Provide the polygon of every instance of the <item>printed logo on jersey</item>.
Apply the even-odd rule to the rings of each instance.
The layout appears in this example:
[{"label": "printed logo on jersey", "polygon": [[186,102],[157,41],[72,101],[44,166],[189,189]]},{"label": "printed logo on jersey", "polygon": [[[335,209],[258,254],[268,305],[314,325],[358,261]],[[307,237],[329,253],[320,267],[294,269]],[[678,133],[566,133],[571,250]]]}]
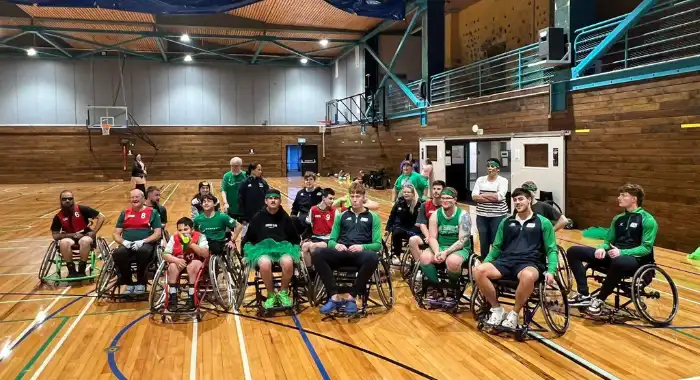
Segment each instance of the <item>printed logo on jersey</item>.
[{"label": "printed logo on jersey", "polygon": [[269,223],[264,225],[266,226],[264,227],[268,228],[273,229],[278,227],[279,226],[275,223]]},{"label": "printed logo on jersey", "polygon": [[145,219],[146,218],[146,214],[147,213],[143,212],[141,214],[141,219]]},{"label": "printed logo on jersey", "polygon": [[259,188],[263,188],[264,187],[262,183],[258,183]]},{"label": "printed logo on jersey", "polygon": [[369,220],[368,218],[364,217],[363,217],[359,219],[363,222],[368,222]]},{"label": "printed logo on jersey", "polygon": [[438,233],[441,235],[453,235],[458,234],[459,230],[459,227],[454,225],[440,225],[442,226],[438,226]]},{"label": "printed logo on jersey", "polygon": [[529,223],[524,227],[529,228],[533,228],[535,227],[535,223]]},{"label": "printed logo on jersey", "polygon": [[636,228],[638,225],[638,223],[634,222],[630,224],[631,229],[632,228]]},{"label": "printed logo on jersey", "polygon": [[330,214],[326,214],[325,217],[326,221],[329,221],[331,216]]}]

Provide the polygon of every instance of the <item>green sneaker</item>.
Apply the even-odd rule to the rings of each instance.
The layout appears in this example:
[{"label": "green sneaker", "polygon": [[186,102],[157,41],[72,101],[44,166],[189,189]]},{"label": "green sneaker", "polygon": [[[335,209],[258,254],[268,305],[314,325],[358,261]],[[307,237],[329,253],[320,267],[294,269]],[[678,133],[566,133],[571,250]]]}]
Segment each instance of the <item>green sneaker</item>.
[{"label": "green sneaker", "polygon": [[268,294],[268,297],[262,306],[266,309],[270,309],[275,307],[277,303],[279,295],[279,293],[275,292],[271,292],[273,293]]},{"label": "green sneaker", "polygon": [[286,307],[284,308],[289,308],[293,306],[293,302],[291,298],[290,299],[289,291],[287,290],[283,290],[278,293],[278,298],[280,302],[281,306]]}]

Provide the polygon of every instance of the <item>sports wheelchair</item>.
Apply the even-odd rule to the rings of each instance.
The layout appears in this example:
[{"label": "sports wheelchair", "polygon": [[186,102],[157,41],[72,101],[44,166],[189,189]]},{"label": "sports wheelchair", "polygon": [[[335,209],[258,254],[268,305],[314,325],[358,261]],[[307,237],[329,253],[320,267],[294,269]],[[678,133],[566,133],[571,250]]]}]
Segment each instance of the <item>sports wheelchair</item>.
[{"label": "sports wheelchair", "polygon": [[[132,296],[128,297],[122,296],[121,291],[122,285],[119,280],[121,276],[112,257],[113,249],[109,253],[103,256],[104,263],[97,280],[95,292],[96,292],[98,301],[105,299],[112,300],[141,300],[142,297]],[[161,256],[162,249],[160,244],[155,244],[155,249],[153,250],[152,257],[146,271],[146,275],[149,280],[149,285],[152,285],[152,281],[159,266],[163,260]],[[137,270],[136,261],[131,261],[131,271],[130,275],[134,275]],[[144,293],[143,298],[148,297]]]},{"label": "sports wheelchair", "polygon": [[[535,320],[535,316],[538,310],[542,310],[545,322],[552,332],[559,336],[563,335],[569,328],[570,312],[567,295],[558,272],[554,276],[555,282],[551,286],[546,284],[544,272],[540,276],[535,285],[533,292],[522,308],[522,322],[516,329],[511,329],[501,326],[492,326],[485,323],[490,314],[491,306],[479,289],[475,281],[470,302],[470,307],[477,323],[477,327],[480,331],[486,329],[493,333],[498,334],[506,332],[515,334],[516,340],[524,342],[530,331],[547,331],[540,321]],[[499,302],[506,305],[515,305],[515,294],[518,284],[518,280],[501,279],[493,281]],[[537,329],[532,329],[530,325],[535,325]]]},{"label": "sports wheelchair", "polygon": [[[59,250],[59,242],[54,240],[48,247],[41,264],[38,277],[42,284],[53,282],[56,286],[61,282],[70,282],[88,280],[93,280],[100,275],[102,268],[97,266],[97,261],[109,256],[110,249],[105,239],[101,237],[97,237],[93,244],[88,258],[87,275],[82,277],[77,277],[69,278],[62,273],[62,269],[66,265]],[[78,244],[71,246],[74,262],[80,259]]]},{"label": "sports wheelchair", "polygon": [[[168,278],[167,270],[169,263],[161,261],[155,274],[149,297],[150,311],[152,315],[160,314],[162,323],[169,317],[193,316],[200,322],[203,314],[201,307],[202,302],[206,300],[213,305],[218,305],[225,311],[229,311],[234,305],[236,293],[233,279],[228,269],[227,261],[225,255],[210,255],[203,263],[198,273],[193,285],[189,285],[188,276],[186,269],[181,273],[179,283],[178,308],[173,312],[169,311],[169,304],[172,300],[170,296],[169,286],[170,282]],[[189,295],[188,291],[190,286],[194,286],[194,310],[187,310],[184,306],[184,301]]]},{"label": "sports wheelchair", "polygon": [[[662,327],[670,325],[678,312],[679,300],[677,288],[673,280],[666,271],[655,263],[653,251],[649,260],[634,272],[633,276],[625,276],[613,290],[614,302],[613,306],[606,304],[609,310],[601,315],[611,322],[623,322],[630,319],[641,319],[656,327]],[[587,279],[590,278],[601,285],[605,279],[607,270],[608,269],[588,263],[586,267]],[[600,288],[591,293],[592,298],[600,292]],[[623,297],[628,299],[624,302],[620,301]],[[634,309],[630,308],[630,304],[634,304]],[[658,300],[656,305],[651,303]],[[665,290],[658,290],[662,286]],[[653,283],[658,285],[652,288]],[[662,298],[666,301],[661,302]]]},{"label": "sports wheelchair", "polygon": [[[394,293],[391,275],[391,252],[387,247],[386,241],[382,239],[382,248],[378,255],[379,262],[377,268],[367,284],[367,288],[364,295],[359,296],[361,304],[357,314],[347,315],[343,306],[336,312],[323,317],[323,321],[340,315],[347,316],[349,321],[353,321],[368,314],[368,308],[373,308],[382,306],[387,310],[391,310],[395,302]],[[333,271],[333,273],[339,293],[346,293],[350,292],[357,277],[357,267],[341,267]],[[309,291],[311,296],[310,299],[312,305],[322,305],[328,298],[324,284],[321,280],[320,276],[316,276]],[[379,303],[370,297],[373,287],[376,288],[376,292],[379,299]]]}]

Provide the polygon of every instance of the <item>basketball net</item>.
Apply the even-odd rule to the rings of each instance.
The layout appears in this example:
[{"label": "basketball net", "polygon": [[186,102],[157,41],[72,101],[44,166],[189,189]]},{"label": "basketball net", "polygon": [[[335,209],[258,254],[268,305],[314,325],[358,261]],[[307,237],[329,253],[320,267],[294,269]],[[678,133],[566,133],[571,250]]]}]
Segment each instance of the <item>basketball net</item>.
[{"label": "basketball net", "polygon": [[101,117],[100,120],[100,127],[102,131],[102,135],[105,136],[110,135],[110,131],[113,125],[114,119],[113,117]]}]

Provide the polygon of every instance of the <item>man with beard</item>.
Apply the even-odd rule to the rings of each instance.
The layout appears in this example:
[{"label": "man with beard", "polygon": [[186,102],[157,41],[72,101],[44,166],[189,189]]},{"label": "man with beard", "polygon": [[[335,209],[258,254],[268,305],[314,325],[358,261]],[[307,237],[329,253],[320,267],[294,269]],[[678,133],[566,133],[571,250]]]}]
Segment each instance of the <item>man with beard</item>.
[{"label": "man with beard", "polygon": [[161,223],[162,225],[162,229],[165,230],[168,221],[167,216],[167,211],[165,207],[159,203],[160,199],[160,189],[155,186],[150,186],[147,190],[145,206],[151,207],[157,211],[160,216]]},{"label": "man with beard", "polygon": [[[514,329],[518,326],[518,318],[520,311],[529,298],[540,275],[545,272],[545,281],[551,286],[554,282],[554,275],[557,271],[558,259],[555,235],[551,222],[543,216],[534,213],[531,208],[531,193],[521,188],[513,190],[512,196],[516,213],[503,220],[500,224],[496,234],[492,249],[483,263],[474,269],[474,276],[479,289],[491,306],[491,314],[486,324],[492,326],[502,326],[507,328]],[[493,281],[501,278],[518,282],[513,310],[507,314],[499,302]]]},{"label": "man with beard", "polygon": [[[54,217],[51,226],[52,238],[58,242],[59,251],[69,271],[68,278],[84,277],[89,253],[96,240],[96,234],[101,228],[105,220],[105,216],[100,212],[87,206],[74,204],[74,196],[71,191],[65,190],[60,194],[60,210]],[[79,245],[80,259],[77,272],[73,261],[72,246]],[[89,226],[91,218],[95,220],[94,231]]]}]

